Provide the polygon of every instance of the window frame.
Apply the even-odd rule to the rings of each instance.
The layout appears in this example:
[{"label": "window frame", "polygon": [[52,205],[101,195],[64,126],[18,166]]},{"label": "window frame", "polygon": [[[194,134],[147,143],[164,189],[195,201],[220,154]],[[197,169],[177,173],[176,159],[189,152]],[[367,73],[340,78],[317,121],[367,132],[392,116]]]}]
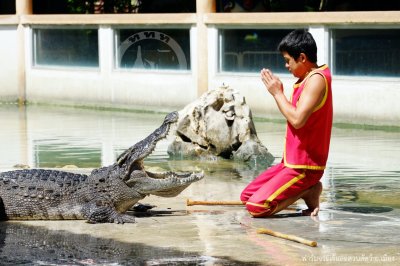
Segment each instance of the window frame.
[{"label": "window frame", "polygon": [[[149,24],[151,25],[118,25],[112,26],[113,38],[112,36],[113,42],[112,48],[113,58],[112,67],[113,65],[113,71],[117,72],[140,73],[164,73],[183,74],[187,74],[192,73],[195,69],[194,63],[197,60],[193,60],[193,49],[195,49],[195,39],[192,25],[175,25],[161,26],[155,25]],[[185,58],[189,69],[159,69],[137,68],[132,67],[130,68],[121,68],[118,62],[119,60],[119,53],[118,49],[120,40],[119,30],[126,30],[149,31],[157,31],[161,32],[163,29],[170,30],[187,30],[189,39],[188,38],[189,46],[189,55],[188,53],[189,60]]]},{"label": "window frame", "polygon": [[400,26],[394,25],[387,26],[377,25],[370,25],[372,24],[362,25],[358,24],[356,25],[337,25],[329,27],[326,27],[328,31],[329,37],[329,65],[331,69],[333,75],[337,78],[344,80],[356,80],[381,81],[379,80],[388,81],[399,81],[400,77],[393,76],[373,75],[361,75],[339,74],[336,73],[335,56],[335,30],[395,30],[400,30]]},{"label": "window frame", "polygon": [[[300,25],[278,26],[261,26],[253,27],[246,25],[227,25],[225,26],[219,26],[217,29],[217,40],[218,44],[217,53],[217,73],[222,75],[245,76],[252,76],[259,75],[259,71],[253,71],[255,72],[247,71],[228,71],[222,70],[222,59],[223,61],[222,51],[223,45],[222,30],[267,30],[265,31],[272,30],[286,30],[290,31],[292,30],[305,28]],[[287,77],[291,76],[290,73],[282,71],[275,72],[283,77],[287,76]],[[282,58],[283,66],[284,62]]]},{"label": "window frame", "polygon": [[[68,70],[72,70],[95,71],[100,71],[101,66],[100,49],[100,36],[99,29],[100,29],[98,25],[86,25],[82,26],[72,25],[33,25],[30,27],[31,37],[31,67],[34,69],[45,69]],[[37,51],[36,47],[37,43],[37,30],[43,30],[41,29],[48,30],[85,30],[89,29],[96,30],[97,34],[97,47],[98,65],[96,66],[70,65],[72,66],[64,65],[39,64],[36,62],[37,58]]]}]

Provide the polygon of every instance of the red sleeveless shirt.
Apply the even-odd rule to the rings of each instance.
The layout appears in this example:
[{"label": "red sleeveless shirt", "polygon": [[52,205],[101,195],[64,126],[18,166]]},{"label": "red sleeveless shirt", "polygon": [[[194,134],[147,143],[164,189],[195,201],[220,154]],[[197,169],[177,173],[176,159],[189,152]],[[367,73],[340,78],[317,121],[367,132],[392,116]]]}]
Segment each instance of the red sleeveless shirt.
[{"label": "red sleeveless shirt", "polygon": [[324,170],[326,165],[329,151],[333,114],[331,80],[331,76],[330,71],[327,65],[323,65],[309,73],[303,81],[294,85],[291,101],[292,105],[296,106],[303,90],[306,85],[308,80],[312,75],[319,74],[325,79],[325,94],[320,104],[315,108],[303,127],[296,129],[289,123],[287,123],[287,127],[284,154],[284,162],[285,166],[291,168],[317,170]]}]

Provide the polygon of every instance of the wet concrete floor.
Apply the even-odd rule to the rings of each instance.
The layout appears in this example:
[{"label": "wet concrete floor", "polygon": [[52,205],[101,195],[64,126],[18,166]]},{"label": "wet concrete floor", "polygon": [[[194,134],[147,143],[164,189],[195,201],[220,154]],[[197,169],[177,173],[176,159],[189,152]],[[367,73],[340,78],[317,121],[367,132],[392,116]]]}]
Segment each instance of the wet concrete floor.
[{"label": "wet concrete floor", "polygon": [[[168,158],[166,151],[169,141],[160,142],[152,155],[146,158],[145,165],[153,169],[180,171],[205,171],[205,179],[191,185],[176,198],[147,197],[141,202],[158,206],[146,214],[137,214],[137,223],[120,225],[110,224],[89,224],[84,221],[36,221],[0,222],[0,265],[344,265],[400,265],[400,168],[398,163],[400,155],[400,131],[370,130],[335,126],[333,130],[331,150],[327,168],[323,178],[322,210],[317,218],[299,216],[300,211],[287,211],[268,219],[252,219],[242,206],[186,206],[186,199],[205,200],[237,200],[243,188],[267,166],[263,165],[248,166],[229,161],[216,161],[212,162],[176,160]],[[44,108],[32,106],[22,111],[12,107],[0,108],[0,120],[2,127],[0,134],[0,171],[10,170],[16,164],[27,164],[32,168],[54,168],[73,163],[81,168],[73,170],[87,174],[89,169],[111,164],[122,151],[142,139],[159,126],[165,114],[102,112],[91,110]],[[275,157],[277,162],[281,160],[285,124],[259,120],[255,122],[259,138]],[[256,234],[260,227],[317,241],[318,247],[312,247],[267,235]],[[295,207],[300,210],[306,206],[300,200]]]},{"label": "wet concrete floor", "polygon": [[[317,218],[300,216],[300,211],[295,210],[285,211],[272,218],[264,219],[252,219],[242,206],[186,206],[186,199],[203,200],[236,200],[243,186],[240,182],[223,186],[220,179],[206,178],[193,184],[176,198],[161,198],[154,196],[147,197],[141,202],[158,206],[145,213],[136,213],[136,224],[89,224],[83,221],[43,221],[3,222],[1,226],[5,233],[1,257],[12,264],[18,262],[14,258],[23,259],[37,265],[305,265],[338,264],[359,265],[367,263],[371,265],[400,265],[400,220],[399,210],[386,207],[367,207],[346,205],[340,206],[329,206],[323,195],[322,210]],[[267,235],[257,234],[257,228],[265,228],[286,234],[294,235],[317,242],[318,247],[312,247],[299,243]],[[294,207],[300,209],[304,208],[303,202],[299,201]],[[25,243],[26,252],[22,248],[21,241]],[[10,226],[15,230],[7,230]]]}]

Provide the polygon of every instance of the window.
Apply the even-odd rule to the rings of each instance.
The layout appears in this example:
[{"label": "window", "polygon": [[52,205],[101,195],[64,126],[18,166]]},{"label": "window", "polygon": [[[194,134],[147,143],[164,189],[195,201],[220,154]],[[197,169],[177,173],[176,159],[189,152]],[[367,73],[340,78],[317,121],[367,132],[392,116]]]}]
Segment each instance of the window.
[{"label": "window", "polygon": [[377,76],[394,76],[398,77],[400,73],[400,29],[334,29],[332,32],[333,54],[332,58],[334,73],[338,75],[354,75]]},{"label": "window", "polygon": [[400,2],[397,0],[383,0],[377,1],[355,0],[216,0],[217,12],[298,12],[323,11],[321,12],[330,11],[373,11],[396,10],[400,10]]},{"label": "window", "polygon": [[3,0],[1,1],[0,2],[0,15],[5,14],[15,14],[16,12],[16,0]]},{"label": "window", "polygon": [[116,32],[116,67],[124,69],[137,69],[170,70],[190,70],[190,38],[189,29],[118,29]]},{"label": "window", "polygon": [[51,66],[74,67],[99,67],[98,31],[97,29],[92,29],[88,28],[84,29],[73,29],[69,28],[59,29],[50,29],[38,28],[33,30],[34,36],[34,66]]},{"label": "window", "polygon": [[269,68],[275,72],[282,72],[286,73],[285,63],[281,53],[276,49],[283,37],[287,35],[292,30],[265,30],[235,29],[222,29],[220,32],[220,63],[219,67],[220,71],[251,72],[258,72],[263,68]]}]

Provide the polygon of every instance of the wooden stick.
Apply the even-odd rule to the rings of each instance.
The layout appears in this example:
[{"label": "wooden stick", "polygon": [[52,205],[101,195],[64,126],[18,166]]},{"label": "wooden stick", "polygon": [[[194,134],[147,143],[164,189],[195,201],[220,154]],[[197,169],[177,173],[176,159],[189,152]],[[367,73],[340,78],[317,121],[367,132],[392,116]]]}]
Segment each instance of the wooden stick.
[{"label": "wooden stick", "polygon": [[258,234],[266,234],[277,237],[293,241],[307,245],[312,247],[316,247],[318,242],[309,240],[293,235],[289,235],[263,228],[259,228],[257,231]]},{"label": "wooden stick", "polygon": [[[229,206],[241,206],[245,204],[241,201],[202,201],[187,199],[186,205],[188,206],[201,205],[206,205],[213,206],[211,205],[218,206],[224,206],[222,205]],[[297,208],[288,206],[285,210],[297,210]]]},{"label": "wooden stick", "polygon": [[187,199],[186,205],[188,206],[199,205],[237,205],[235,206],[241,205],[245,205],[240,201],[197,201],[195,200]]}]

